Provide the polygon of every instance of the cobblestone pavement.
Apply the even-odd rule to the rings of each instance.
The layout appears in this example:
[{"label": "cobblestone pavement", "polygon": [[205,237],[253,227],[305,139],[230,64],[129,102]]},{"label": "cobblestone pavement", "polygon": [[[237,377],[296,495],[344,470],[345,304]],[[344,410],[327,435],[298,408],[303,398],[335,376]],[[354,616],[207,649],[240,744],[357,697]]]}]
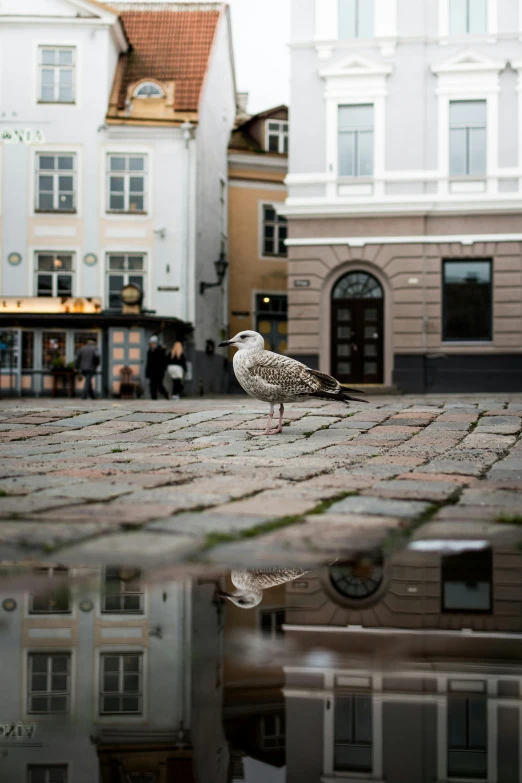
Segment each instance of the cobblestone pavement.
[{"label": "cobblestone pavement", "polygon": [[522,395],[486,396],[369,397],[369,404],[348,406],[318,402],[287,406],[288,425],[279,436],[253,438],[249,433],[266,425],[266,406],[241,396],[171,402],[134,401],[4,400],[0,402],[0,560],[55,561],[66,564],[148,563],[157,565],[183,562],[234,565],[323,562],[346,552],[377,546],[437,546],[440,540],[473,538],[522,543]]}]

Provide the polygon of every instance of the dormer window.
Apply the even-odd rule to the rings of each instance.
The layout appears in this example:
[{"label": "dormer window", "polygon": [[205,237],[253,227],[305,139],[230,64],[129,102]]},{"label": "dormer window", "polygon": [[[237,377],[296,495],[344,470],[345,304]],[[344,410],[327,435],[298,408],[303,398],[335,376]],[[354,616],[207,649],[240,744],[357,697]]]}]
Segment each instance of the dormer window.
[{"label": "dormer window", "polygon": [[151,81],[147,81],[139,84],[134,93],[134,98],[164,98],[164,93],[160,86],[156,83]]},{"label": "dormer window", "polygon": [[288,121],[268,121],[266,125],[266,151],[274,153],[288,154]]}]

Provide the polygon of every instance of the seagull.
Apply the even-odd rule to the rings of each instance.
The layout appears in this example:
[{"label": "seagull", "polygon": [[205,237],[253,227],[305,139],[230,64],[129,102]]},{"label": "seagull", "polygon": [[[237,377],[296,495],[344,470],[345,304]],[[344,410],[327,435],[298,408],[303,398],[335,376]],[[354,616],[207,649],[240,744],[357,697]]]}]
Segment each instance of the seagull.
[{"label": "seagull", "polygon": [[[304,401],[311,398],[317,398],[348,403],[349,401],[367,402],[350,396],[348,392],[360,394],[364,392],[343,387],[336,379],[324,373],[309,368],[305,365],[291,358],[265,350],[263,336],[257,332],[249,330],[240,333],[230,340],[219,343],[219,347],[233,346],[238,349],[233,359],[234,372],[239,383],[249,395],[259,400],[270,404],[270,411],[266,429],[260,433],[251,433],[257,435],[274,435],[282,432],[284,411],[284,403]],[[275,404],[279,404],[279,423],[276,429],[271,430]]]},{"label": "seagull", "polygon": [[280,585],[298,578],[308,572],[301,569],[285,568],[267,568],[231,572],[231,581],[237,589],[234,593],[219,591],[218,595],[228,599],[239,608],[250,609],[259,605],[263,597],[263,590]]}]

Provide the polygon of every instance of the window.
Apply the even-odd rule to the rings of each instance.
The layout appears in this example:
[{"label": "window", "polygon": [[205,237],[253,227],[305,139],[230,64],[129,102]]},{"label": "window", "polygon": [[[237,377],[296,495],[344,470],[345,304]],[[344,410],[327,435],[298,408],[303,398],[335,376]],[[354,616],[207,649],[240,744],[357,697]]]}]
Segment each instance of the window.
[{"label": "window", "polygon": [[143,98],[160,98],[164,97],[164,93],[162,89],[154,82],[148,81],[146,82],[142,82],[136,89],[134,93],[134,97]]},{"label": "window", "polygon": [[285,718],[284,714],[276,714],[263,716],[261,722],[262,746],[265,749],[280,749],[285,748]]},{"label": "window", "polygon": [[114,567],[107,567],[105,570],[102,612],[107,613],[130,614],[143,614],[143,593],[140,588],[139,580],[141,575],[139,570]]},{"label": "window", "polygon": [[36,292],[38,297],[71,297],[73,293],[73,254],[51,253],[38,253],[36,261]]},{"label": "window", "polygon": [[263,210],[263,238],[262,253],[264,256],[287,257],[287,252],[285,242],[287,238],[287,219],[277,214],[276,209],[274,205],[264,204],[262,208]]},{"label": "window", "polygon": [[40,154],[36,158],[37,164],[36,211],[53,211],[76,212],[75,193],[75,156],[70,154]]},{"label": "window", "polygon": [[372,702],[371,695],[355,694],[350,696],[336,697],[335,702],[335,742],[334,767],[336,771],[372,773]]},{"label": "window", "polygon": [[285,622],[285,609],[279,610],[261,611],[259,617],[260,628],[262,637],[272,639],[279,638],[284,636],[283,626]]},{"label": "window", "polygon": [[484,176],[487,168],[487,103],[484,99],[476,101],[450,101],[450,176]]},{"label": "window", "polygon": [[98,346],[98,332],[94,331],[79,331],[74,333],[74,356],[76,357],[79,351],[83,346],[87,344],[89,340],[93,340]]},{"label": "window", "polygon": [[28,783],[67,783],[67,767],[64,765],[53,765],[49,766],[37,765],[30,765],[28,768]]},{"label": "window", "polygon": [[75,47],[40,47],[39,52],[40,82],[40,101],[44,102],[67,103],[74,103],[75,97]]},{"label": "window", "polygon": [[70,655],[63,653],[34,653],[29,655],[28,662],[29,666],[28,687],[28,714],[46,714],[65,713],[69,711],[70,691]]},{"label": "window", "polygon": [[282,354],[286,354],[288,348],[287,343],[288,328],[287,321],[287,295],[265,294],[256,294],[256,330],[263,335],[266,349]]},{"label": "window", "polygon": [[353,105],[339,106],[339,176],[356,177],[373,175],[373,104]]},{"label": "window", "polygon": [[24,331],[22,334],[22,370],[30,370],[34,369],[34,332]]},{"label": "window", "polygon": [[478,551],[469,551],[461,554],[443,556],[441,562],[442,611],[456,613],[492,613],[492,575],[493,569],[491,549],[486,549]]},{"label": "window", "polygon": [[492,341],[492,317],[493,313],[492,294],[492,261],[443,261],[443,340],[448,342],[455,341]]},{"label": "window", "polygon": [[71,596],[68,581],[68,569],[64,568],[51,568],[39,568],[34,571],[39,576],[39,587],[38,591],[30,595],[29,610],[31,614],[52,614],[69,613],[71,610]]},{"label": "window", "polygon": [[452,777],[476,779],[485,779],[487,775],[487,705],[486,698],[482,696],[448,696],[448,776]]},{"label": "window", "polygon": [[266,151],[274,153],[281,153],[288,154],[289,146],[288,125],[288,121],[267,121],[266,128]]},{"label": "window", "polygon": [[450,0],[450,35],[474,34],[487,33],[487,25],[488,0]]},{"label": "window", "polygon": [[108,307],[113,309],[117,308],[121,308],[122,304],[120,294],[121,289],[127,284],[132,283],[138,285],[144,291],[145,271],[145,256],[138,254],[110,254],[108,257],[107,269],[108,277]]},{"label": "window", "polygon": [[384,573],[384,563],[382,555],[374,556],[367,556],[356,559],[353,563],[334,566],[329,569],[330,581],[333,587],[341,596],[354,601],[367,599],[376,594],[383,583]]},{"label": "window", "polygon": [[154,773],[129,773],[128,776],[129,783],[157,783],[158,779],[157,775]]},{"label": "window", "polygon": [[108,186],[109,190],[108,203],[108,212],[135,212],[142,213],[146,211],[145,200],[146,172],[146,155],[108,155]]},{"label": "window", "polygon": [[365,38],[373,37],[374,33],[374,0],[339,0],[339,37],[342,39]]},{"label": "window", "polygon": [[60,331],[44,331],[42,334],[42,369],[49,369],[58,362],[65,363],[66,351],[66,332]]},{"label": "window", "polygon": [[117,714],[141,714],[142,710],[142,656],[139,652],[130,654],[102,654],[101,659],[101,677],[100,714],[104,715]]}]

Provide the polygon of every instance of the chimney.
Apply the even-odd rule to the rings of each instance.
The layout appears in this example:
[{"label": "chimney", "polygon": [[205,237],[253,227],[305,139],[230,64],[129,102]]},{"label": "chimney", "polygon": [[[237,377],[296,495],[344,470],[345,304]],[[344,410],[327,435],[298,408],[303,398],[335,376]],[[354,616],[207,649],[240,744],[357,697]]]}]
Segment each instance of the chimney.
[{"label": "chimney", "polygon": [[248,117],[247,107],[249,94],[248,92],[238,92],[236,97],[237,109],[237,116],[242,118],[244,117]]}]

